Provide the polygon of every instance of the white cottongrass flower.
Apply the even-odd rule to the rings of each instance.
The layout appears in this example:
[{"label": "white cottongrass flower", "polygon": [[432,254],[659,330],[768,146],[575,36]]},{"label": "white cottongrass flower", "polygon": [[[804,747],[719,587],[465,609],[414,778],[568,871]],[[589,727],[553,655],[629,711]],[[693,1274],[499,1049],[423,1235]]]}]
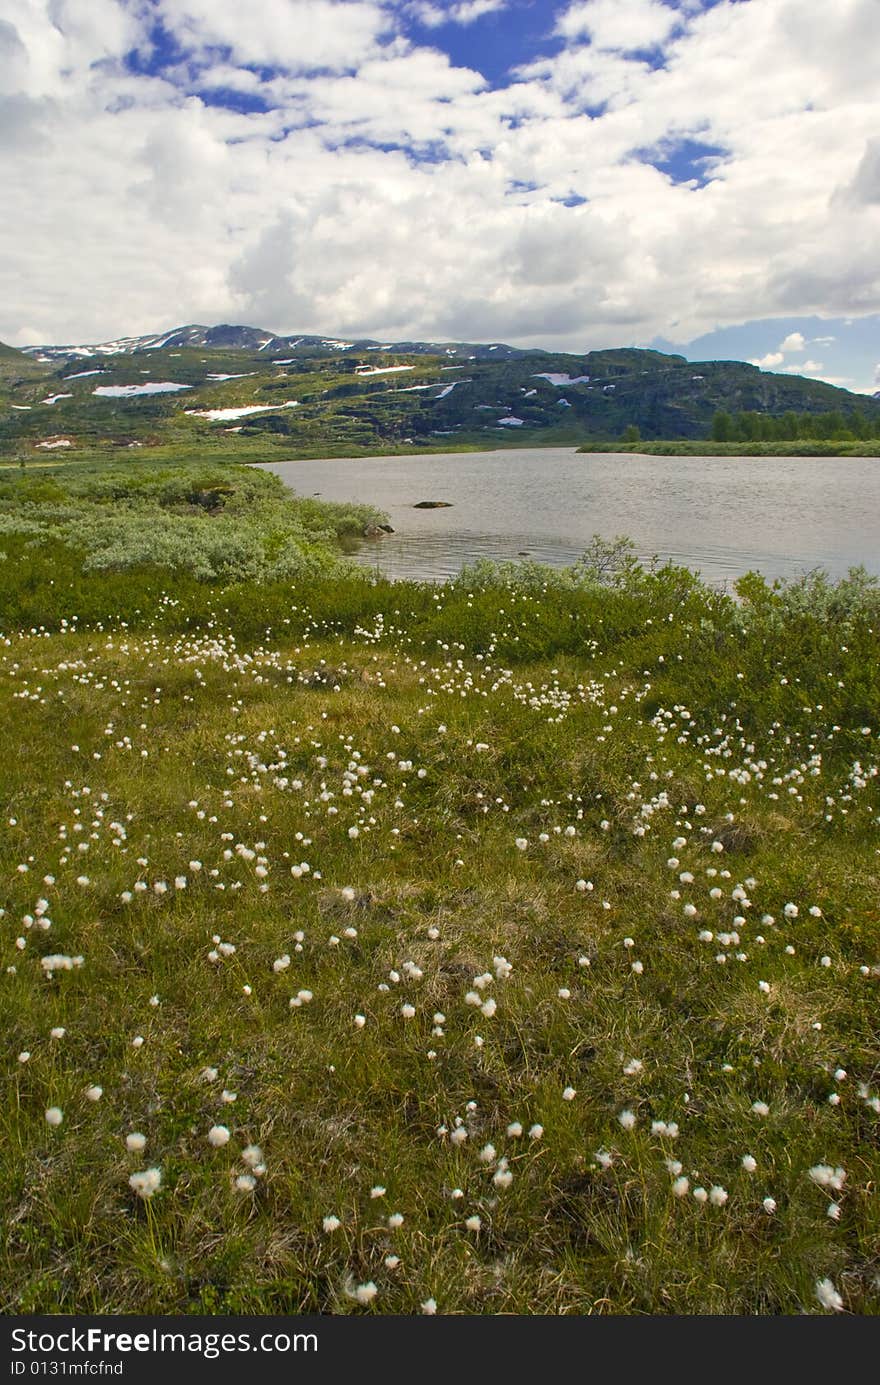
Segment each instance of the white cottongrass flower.
[{"label": "white cottongrass flower", "polygon": [[840,1220],[841,1214],[841,1205],[835,1201],[831,1201],[826,1208],[826,1216],[830,1219],[836,1222]]},{"label": "white cottongrass flower", "polygon": [[237,1190],[244,1192],[253,1192],[257,1184],[257,1179],[251,1174],[240,1174],[235,1179],[235,1186]]},{"label": "white cottongrass flower", "polygon": [[515,839],[515,845],[517,849],[521,851],[525,851],[528,847],[528,843],[527,839],[519,837]]},{"label": "white cottongrass flower", "polygon": [[714,1185],[709,1192],[709,1200],[713,1206],[719,1207],[724,1206],[728,1199],[729,1194],[721,1185]]},{"label": "white cottongrass flower", "polygon": [[672,1191],[673,1195],[680,1198],[686,1196],[690,1187],[689,1179],[683,1175],[676,1178],[672,1185]]},{"label": "white cottongrass flower", "polygon": [[101,1098],[103,1094],[103,1088],[97,1085],[93,1085],[86,1088],[85,1093],[86,1098],[92,1102],[98,1102]]},{"label": "white cottongrass flower", "polygon": [[135,1153],[139,1153],[143,1151],[147,1142],[146,1136],[138,1132],[132,1132],[126,1136],[125,1140],[126,1148],[129,1152]]},{"label": "white cottongrass flower", "polygon": [[842,1191],[846,1177],[846,1171],[840,1167],[835,1168],[826,1164],[818,1164],[808,1169],[809,1176],[817,1185],[837,1191]]},{"label": "white cottongrass flower", "polygon": [[572,1101],[576,1095],[576,1089],[568,1085],[562,1092],[562,1099],[566,1101]]},{"label": "white cottongrass flower", "polygon": [[494,998],[490,997],[480,1006],[481,1012],[485,1018],[493,1018],[497,1010],[497,1003]]},{"label": "white cottongrass flower", "polygon": [[62,1039],[66,1033],[66,1028],[61,1026],[51,1028],[50,1033],[50,1037],[57,1040]]},{"label": "white cottongrass flower", "polygon": [[416,1013],[415,1007],[408,1003],[404,1003],[401,1007],[400,1013],[404,1019],[408,1020],[414,1017]]},{"label": "white cottongrass flower", "polygon": [[400,1263],[400,1257],[393,1254],[389,1254],[384,1259],[384,1266],[390,1270],[396,1269]]},{"label": "white cottongrass flower", "polygon": [[387,1225],[392,1230],[398,1230],[404,1223],[404,1215],[398,1212],[390,1215],[387,1219]]},{"label": "white cottongrass flower", "polygon": [[815,1295],[822,1307],[828,1310],[838,1312],[843,1311],[844,1303],[842,1298],[829,1277],[816,1282],[815,1289]]},{"label": "white cottongrass flower", "polygon": [[365,1306],[369,1305],[375,1298],[378,1292],[376,1284],[372,1280],[356,1286],[352,1284],[345,1289],[348,1296],[354,1298],[360,1305]]},{"label": "white cottongrass flower", "polygon": [[325,1233],[330,1234],[334,1232],[340,1227],[341,1223],[340,1219],[334,1215],[328,1215],[323,1218],[322,1227]]},{"label": "white cottongrass flower", "polygon": [[611,1167],[614,1161],[614,1157],[612,1153],[604,1148],[601,1148],[594,1153],[594,1157],[601,1168],[605,1170]]},{"label": "white cottongrass flower", "polygon": [[528,1132],[529,1139],[536,1142],[542,1139],[544,1132],[544,1127],[540,1124],[536,1123],[531,1126]]},{"label": "white cottongrass flower", "polygon": [[437,1304],[435,1299],[432,1296],[421,1303],[421,1312],[425,1315],[435,1315],[437,1312]]},{"label": "white cottongrass flower", "polygon": [[523,1133],[523,1125],[518,1121],[514,1121],[509,1124],[506,1129],[506,1133],[509,1138],[519,1138]]},{"label": "white cottongrass flower", "polygon": [[129,1177],[129,1186],[140,1198],[148,1200],[158,1191],[161,1185],[161,1168],[154,1167],[149,1169],[133,1173]]},{"label": "white cottongrass flower", "polygon": [[226,1126],[220,1125],[213,1125],[209,1131],[207,1137],[210,1144],[215,1148],[220,1148],[226,1145],[230,1139],[230,1131]]},{"label": "white cottongrass flower", "polygon": [[[58,971],[70,971],[80,968],[84,962],[82,955],[73,957],[62,954],[54,954],[42,957],[40,964],[45,974],[51,975]],[[23,938],[20,943],[24,946]]]},{"label": "white cottongrass flower", "polygon": [[63,1120],[63,1113],[60,1107],[54,1106],[45,1110],[45,1119],[48,1124],[53,1127],[59,1127]]},{"label": "white cottongrass flower", "polygon": [[693,1198],[699,1204],[703,1205],[708,1201],[709,1195],[703,1186],[699,1186],[693,1190]]},{"label": "white cottongrass flower", "polygon": [[237,1093],[226,1089],[221,1092],[221,1102],[224,1104],[233,1104],[237,1099]]},{"label": "white cottongrass flower", "polygon": [[751,1108],[754,1113],[762,1117],[765,1117],[769,1115],[770,1109],[766,1102],[758,1100],[758,1101],[753,1102]]},{"label": "white cottongrass flower", "polygon": [[631,1058],[623,1068],[623,1074],[630,1076],[637,1075],[643,1071],[643,1063],[640,1059]]},{"label": "white cottongrass flower", "polygon": [[254,1144],[250,1144],[243,1149],[241,1156],[242,1160],[249,1169],[256,1169],[263,1161],[263,1152],[260,1146]]},{"label": "white cottongrass flower", "polygon": [[356,1028],[363,1028],[366,1023],[366,1018],[363,1014],[357,1013],[354,1017],[354,1024]]},{"label": "white cottongrass flower", "polygon": [[626,1109],[618,1114],[618,1120],[621,1126],[625,1130],[631,1130],[636,1124],[637,1119],[635,1114],[631,1109]]},{"label": "white cottongrass flower", "polygon": [[477,1215],[471,1215],[466,1219],[464,1224],[467,1230],[475,1234],[480,1232],[482,1225],[481,1217]]},{"label": "white cottongrass flower", "polygon": [[290,965],[291,959],[289,954],[285,954],[273,960],[273,971],[276,973],[280,973],[287,969]]},{"label": "white cottongrass flower", "polygon": [[749,1173],[754,1173],[757,1168],[757,1162],[751,1154],[746,1154],[742,1156],[741,1163],[743,1169]]},{"label": "white cottongrass flower", "polygon": [[370,1197],[373,1199],[384,1197],[386,1193],[386,1188],[381,1185],[374,1185],[370,1191]]},{"label": "white cottongrass flower", "polygon": [[490,1163],[494,1162],[497,1156],[497,1152],[495,1148],[491,1143],[487,1143],[479,1152],[478,1159],[483,1163]]},{"label": "white cottongrass flower", "polygon": [[499,1167],[493,1176],[493,1183],[497,1188],[505,1189],[510,1186],[513,1180],[513,1173],[506,1167],[499,1165]]},{"label": "white cottongrass flower", "polygon": [[762,1206],[765,1212],[769,1215],[775,1214],[777,1207],[777,1203],[775,1199],[767,1195],[762,1202]]},{"label": "white cottongrass flower", "polygon": [[136,1049],[140,1049],[143,1045],[145,1041],[143,1036],[139,1035],[135,1035],[131,1042],[131,1046]]}]

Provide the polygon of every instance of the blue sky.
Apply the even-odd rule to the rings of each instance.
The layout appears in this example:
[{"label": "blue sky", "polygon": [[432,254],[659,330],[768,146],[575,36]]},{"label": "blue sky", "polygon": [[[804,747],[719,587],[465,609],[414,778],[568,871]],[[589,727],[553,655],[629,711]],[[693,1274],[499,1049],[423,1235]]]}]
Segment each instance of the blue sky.
[{"label": "blue sky", "polygon": [[96,340],[193,321],[243,320],[276,330],[396,337],[491,339],[577,351],[600,345],[665,344],[692,357],[735,356],[778,370],[801,370],[864,391],[880,388],[880,285],[875,247],[880,229],[880,126],[874,53],[877,0],[546,0],[219,0],[0,0],[0,168],[9,205],[0,233],[0,337],[14,342]]}]

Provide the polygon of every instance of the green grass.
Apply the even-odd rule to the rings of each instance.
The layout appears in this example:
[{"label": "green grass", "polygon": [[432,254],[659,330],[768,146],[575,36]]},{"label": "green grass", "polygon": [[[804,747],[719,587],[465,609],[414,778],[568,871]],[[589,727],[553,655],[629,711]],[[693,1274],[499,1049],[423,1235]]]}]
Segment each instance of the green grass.
[{"label": "green grass", "polygon": [[[674,567],[645,573],[625,550],[596,547],[579,571],[475,569],[445,587],[384,582],[342,569],[231,584],[171,565],[84,571],[84,554],[52,537],[7,535],[0,546],[0,700],[4,729],[0,869],[5,1099],[2,1106],[0,1310],[8,1312],[416,1312],[432,1296],[441,1313],[821,1313],[815,1285],[829,1277],[850,1313],[880,1311],[877,1001],[878,956],[878,590],[864,575],[773,589],[750,577],[734,603]],[[253,1144],[266,1165],[252,1189],[236,1187]],[[129,1176],[160,1168],[156,1195],[139,1199]],[[809,1170],[844,1168],[842,1192],[819,1187]],[[41,958],[82,957],[82,965],[44,975]],[[694,1200],[696,1187],[728,1193],[723,1206]],[[350,1293],[371,1281],[379,1291],[368,1307]],[[229,1127],[225,1147],[208,1142],[213,1125]],[[146,1136],[143,1153],[126,1151],[130,1132]]]},{"label": "green grass", "polygon": [[[442,591],[347,573],[329,546],[364,518],[278,497],[274,481],[241,471],[131,466],[122,471],[75,467],[4,482],[2,694],[17,758],[4,768],[9,827],[4,858],[10,1091],[4,1185],[9,1226],[3,1277],[6,1310],[349,1310],[351,1284],[378,1281],[377,1309],[405,1313],[432,1294],[446,1311],[802,1311],[817,1279],[833,1273],[853,1311],[875,1310],[870,1189],[875,1154],[870,1017],[872,914],[872,763],[853,771],[865,721],[875,720],[876,589],[862,576],[834,587],[816,577],[781,592],[748,580],[740,609],[675,568],[644,574],[625,550],[595,550],[580,571],[478,567]],[[778,921],[719,964],[669,897],[671,834],[690,833],[688,864],[713,871],[709,832]],[[311,536],[320,562],[289,580],[203,570],[190,553],[220,518],[264,547],[283,507],[283,520]],[[730,1191],[723,1209],[672,1198],[668,1160],[680,1149],[649,1122],[676,1119],[687,1176]],[[848,1168],[840,1223],[829,1222],[806,1171],[817,1160]],[[499,1012],[480,1016],[464,995],[500,951],[515,963],[511,980],[490,982]],[[268,1168],[253,1190],[236,1188],[242,1147],[258,1140]],[[777,915],[784,898],[821,900],[825,922],[789,924]],[[140,1203],[126,1181],[137,1165],[162,1168],[162,1190]],[[709,773],[713,754],[749,764],[754,786]],[[390,1229],[369,1193],[378,1179],[406,1220]],[[97,517],[124,521],[115,555],[95,542]],[[83,956],[83,967],[43,978],[40,956]],[[829,1068],[848,1068],[841,1107],[828,1106]],[[436,1133],[459,1116],[470,1131],[462,1149]],[[545,1127],[542,1141],[505,1134],[512,1119]],[[220,1120],[234,1131],[224,1150],[211,1150],[206,1131]],[[706,909],[723,921],[737,909],[726,888]],[[177,547],[155,543],[167,520],[186,526]],[[125,1152],[125,1133],[147,1135],[144,1159]],[[292,977],[315,998],[291,1013]],[[760,1128],[748,1103],[756,1094],[772,1104]],[[237,950],[211,963],[214,932]],[[796,802],[764,784],[774,767]],[[470,1151],[491,1140],[496,1156],[485,1165]],[[53,1129],[42,1113],[56,1104],[65,1116]],[[226,1106],[216,1093],[224,1080],[238,1097]],[[635,1130],[623,1131],[620,1110],[637,1113]]]},{"label": "green grass", "polygon": [[736,457],[749,456],[836,457],[840,456],[861,457],[880,457],[880,439],[846,440],[807,440],[780,442],[716,442],[709,438],[696,440],[688,439],[673,439],[627,443],[616,441],[605,442],[597,441],[582,445],[577,449],[585,454],[590,452],[667,456],[721,456]]}]

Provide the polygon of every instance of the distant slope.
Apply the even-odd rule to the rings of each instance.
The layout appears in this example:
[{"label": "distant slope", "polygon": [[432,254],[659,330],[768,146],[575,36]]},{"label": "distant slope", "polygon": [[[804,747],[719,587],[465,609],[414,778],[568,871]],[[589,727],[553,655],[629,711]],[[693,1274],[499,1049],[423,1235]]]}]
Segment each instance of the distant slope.
[{"label": "distant slope", "polygon": [[44,361],[131,354],[146,351],[206,348],[210,350],[259,351],[269,357],[285,354],[300,357],[324,356],[329,352],[385,351],[419,355],[439,355],[471,359],[513,359],[536,353],[498,343],[478,344],[451,342],[401,342],[381,343],[371,339],[347,339],[298,334],[279,336],[254,327],[225,324],[211,327],[195,324],[177,328],[163,334],[124,338],[99,344],[73,345],[35,345],[24,348],[27,354]]},{"label": "distant slope", "polygon": [[354,342],[310,336],[277,337],[253,327],[222,324],[216,327],[186,326],[160,336],[124,338],[100,345],[36,347],[0,351],[0,451],[17,454],[63,436],[74,447],[184,446],[217,447],[252,455],[257,444],[311,452],[434,446],[574,443],[620,439],[627,427],[637,426],[643,438],[707,439],[715,412],[838,416],[851,421],[856,436],[880,434],[880,401],[817,381],[786,374],[775,375],[737,361],[688,362],[683,356],[639,349],[594,350],[580,355],[516,349],[503,344]]}]

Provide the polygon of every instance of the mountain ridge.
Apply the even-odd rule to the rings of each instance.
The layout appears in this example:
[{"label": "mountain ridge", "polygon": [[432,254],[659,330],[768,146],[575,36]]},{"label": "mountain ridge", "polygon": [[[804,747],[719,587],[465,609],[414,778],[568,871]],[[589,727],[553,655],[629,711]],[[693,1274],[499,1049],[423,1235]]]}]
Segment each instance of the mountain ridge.
[{"label": "mountain ridge", "polygon": [[32,347],[0,353],[0,451],[17,455],[34,448],[108,448],[126,446],[223,447],[243,457],[249,445],[312,453],[425,447],[536,446],[622,441],[635,432],[643,441],[709,439],[717,412],[751,416],[757,437],[823,438],[848,434],[854,439],[880,437],[880,401],[814,379],[764,371],[747,361],[689,362],[684,356],[643,348],[614,348],[577,354],[518,348],[502,343],[408,342],[387,343],[310,335],[282,337],[251,326],[190,324],[160,335],[121,337],[106,343]]},{"label": "mountain ridge", "polygon": [[120,338],[102,343],[29,345],[20,349],[34,359],[86,358],[97,355],[120,355],[174,348],[205,348],[213,350],[258,350],[269,358],[282,350],[293,350],[303,355],[320,355],[327,351],[382,351],[392,353],[431,355],[465,355],[472,352],[474,359],[487,358],[497,352],[500,359],[514,359],[529,355],[555,354],[549,351],[512,347],[504,343],[466,343],[450,341],[408,341],[380,342],[371,338],[357,338],[351,341],[341,337],[297,333],[275,334],[264,329],[238,324],[187,324],[162,333]]}]

